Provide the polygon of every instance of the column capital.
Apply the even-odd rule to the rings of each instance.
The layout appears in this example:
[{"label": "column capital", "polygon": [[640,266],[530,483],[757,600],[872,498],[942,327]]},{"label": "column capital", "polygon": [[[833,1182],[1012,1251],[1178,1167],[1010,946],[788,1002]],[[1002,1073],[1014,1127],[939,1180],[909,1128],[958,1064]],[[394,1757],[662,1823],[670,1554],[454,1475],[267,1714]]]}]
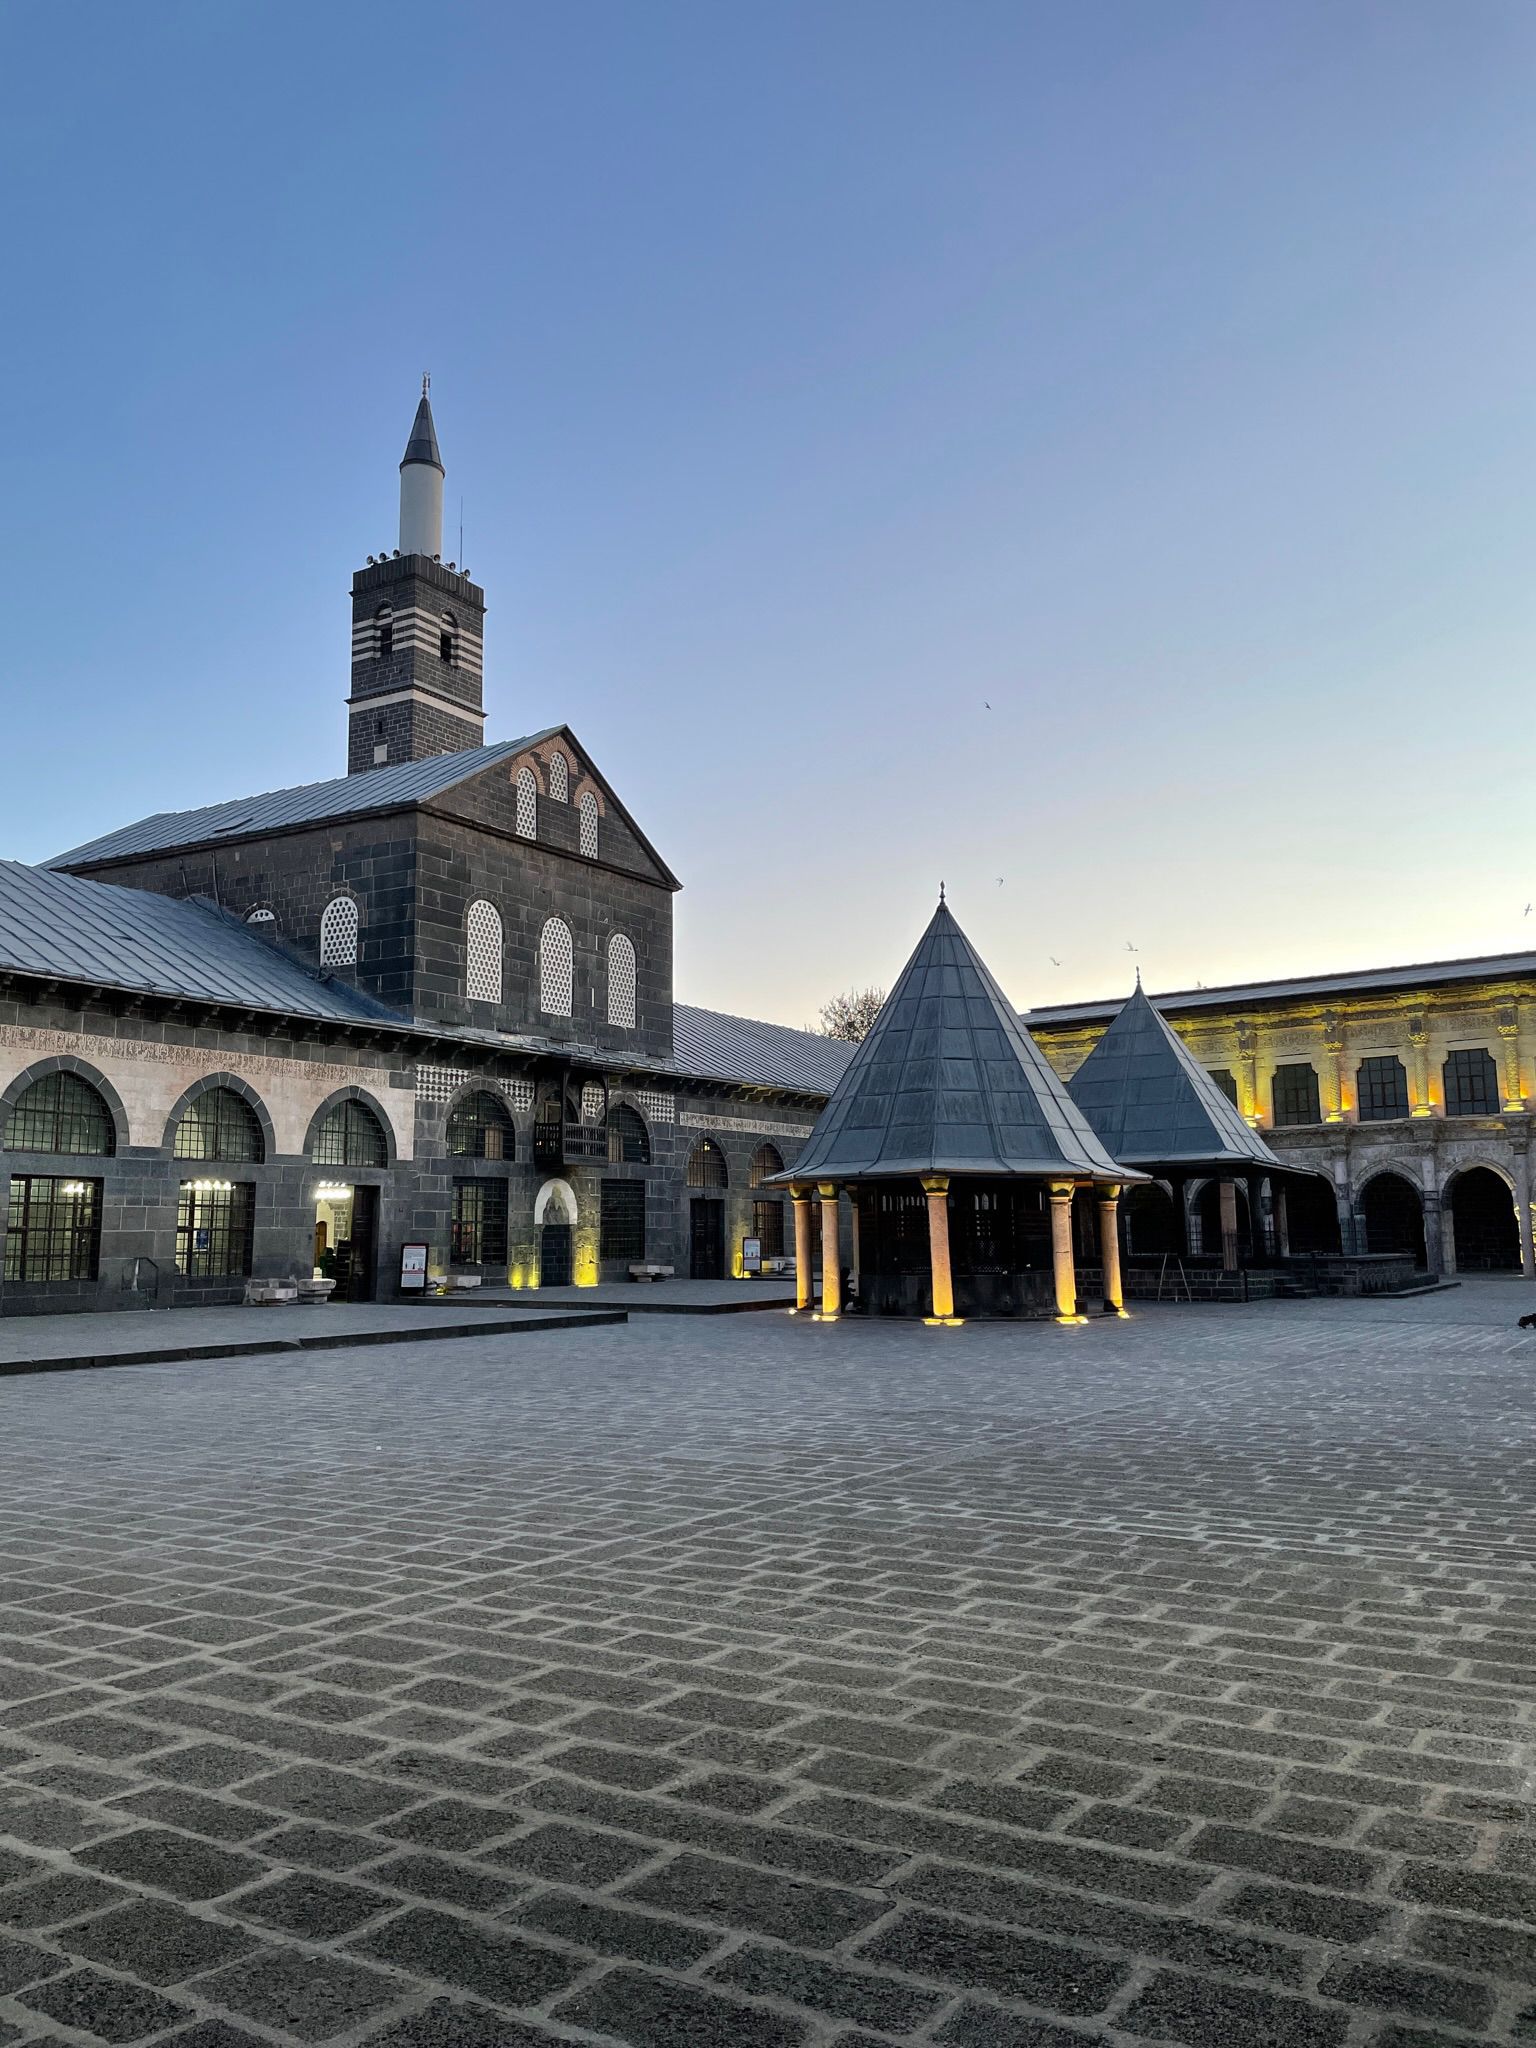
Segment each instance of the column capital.
[{"label": "column capital", "polygon": [[1075,1183],[1071,1181],[1052,1181],[1049,1185],[1050,1198],[1053,1203],[1070,1202],[1075,1192]]},{"label": "column capital", "polygon": [[798,1185],[791,1184],[790,1191],[792,1202],[797,1203],[805,1203],[814,1198],[814,1187],[802,1184]]},{"label": "column capital", "polygon": [[920,1176],[920,1184],[925,1194],[930,1196],[947,1194],[950,1183],[949,1176],[944,1174]]},{"label": "column capital", "polygon": [[836,1200],[839,1192],[838,1184],[830,1182],[817,1184],[816,1192],[823,1202]]},{"label": "column capital", "polygon": [[1123,1191],[1121,1184],[1109,1183],[1099,1183],[1096,1188],[1097,1198],[1101,1205],[1105,1205],[1117,1202]]}]

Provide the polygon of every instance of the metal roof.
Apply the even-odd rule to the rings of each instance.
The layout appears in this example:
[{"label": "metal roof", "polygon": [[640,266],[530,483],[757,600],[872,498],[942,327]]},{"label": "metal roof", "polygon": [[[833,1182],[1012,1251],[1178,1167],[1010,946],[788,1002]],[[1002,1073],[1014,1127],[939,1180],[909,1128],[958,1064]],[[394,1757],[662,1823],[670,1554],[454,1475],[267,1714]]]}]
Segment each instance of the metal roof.
[{"label": "metal roof", "polygon": [[1178,1164],[1274,1168],[1281,1162],[1160,1016],[1139,986],[1067,1085],[1070,1095],[1110,1154],[1129,1165],[1149,1169]]},{"label": "metal roof", "polygon": [[424,389],[417,408],[409,441],[400,468],[415,463],[429,464],[442,472],[444,468],[435,431],[435,426],[428,396]]},{"label": "metal roof", "polygon": [[679,1070],[694,1077],[828,1095],[840,1080],[858,1049],[852,1044],[811,1032],[679,1004],[673,1006],[675,1063]]},{"label": "metal roof", "polygon": [[[1472,980],[1519,978],[1536,981],[1536,952],[1524,952],[1262,982],[1159,993],[1153,999],[1163,1013],[1216,1010],[1374,992],[1411,991]],[[1029,1028],[1105,1021],[1117,1012],[1118,999],[1071,1004],[1038,1006],[1023,1013]]]},{"label": "metal roof", "polygon": [[223,837],[242,839],[285,828],[356,814],[407,807],[442,793],[458,783],[565,729],[557,726],[525,737],[460,751],[181,812],[160,812],[54,857],[44,865],[54,869],[77,867],[114,859],[147,855]]},{"label": "metal roof", "polygon": [[257,1010],[343,1022],[363,1022],[396,1016],[393,1011],[340,981],[322,980],[229,917],[209,906],[0,860],[0,968],[131,991],[241,1005]]},{"label": "metal roof", "polygon": [[793,1169],[793,1178],[839,1180],[945,1172],[987,1176],[1062,1175],[1115,1182],[1128,1177],[1101,1145],[942,900],[864,1042],[857,1047]]}]

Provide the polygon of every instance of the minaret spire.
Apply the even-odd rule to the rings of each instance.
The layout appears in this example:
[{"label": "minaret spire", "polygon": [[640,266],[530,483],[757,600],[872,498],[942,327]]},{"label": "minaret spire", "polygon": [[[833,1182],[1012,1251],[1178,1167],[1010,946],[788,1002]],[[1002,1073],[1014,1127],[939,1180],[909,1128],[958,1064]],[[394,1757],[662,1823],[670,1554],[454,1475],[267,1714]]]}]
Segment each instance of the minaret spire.
[{"label": "minaret spire", "polygon": [[429,398],[430,377],[424,373],[420,398],[407,447],[401,463],[399,548],[402,555],[422,554],[434,559],[441,559],[444,470]]}]

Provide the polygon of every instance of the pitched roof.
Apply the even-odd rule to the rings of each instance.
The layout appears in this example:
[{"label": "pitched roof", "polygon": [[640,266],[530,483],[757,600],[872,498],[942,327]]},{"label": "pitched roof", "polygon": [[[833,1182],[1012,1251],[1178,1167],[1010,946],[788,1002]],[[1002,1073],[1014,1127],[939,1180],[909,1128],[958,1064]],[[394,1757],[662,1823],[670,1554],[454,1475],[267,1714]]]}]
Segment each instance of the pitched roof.
[{"label": "pitched roof", "polygon": [[137,992],[236,1004],[256,1010],[345,1022],[364,1022],[396,1015],[384,1006],[340,981],[322,980],[224,914],[200,904],[0,860],[0,968]]},{"label": "pitched roof", "polygon": [[678,1004],[673,1011],[675,1060],[678,1069],[692,1077],[829,1095],[855,1055],[855,1045],[810,1032]]},{"label": "pitched roof", "polygon": [[435,466],[440,472],[444,469],[435,430],[435,426],[428,396],[424,391],[417,408],[409,441],[400,468],[416,462]]},{"label": "pitched roof", "polygon": [[793,1169],[794,1179],[908,1176],[937,1172],[992,1176],[1067,1175],[1116,1182],[1126,1177],[1093,1133],[942,900],[864,1042],[856,1049]]},{"label": "pitched roof", "polygon": [[185,811],[157,813],[52,858],[45,866],[55,869],[86,865],[113,859],[145,855],[225,837],[249,837],[280,829],[363,813],[400,808],[424,801],[564,729],[558,726],[518,739],[375,769],[369,771]]},{"label": "pitched roof", "polygon": [[1275,1167],[1281,1163],[1152,1005],[1139,985],[1069,1082],[1068,1093],[1109,1152],[1127,1164],[1145,1168],[1179,1165],[1240,1163],[1255,1167]]}]

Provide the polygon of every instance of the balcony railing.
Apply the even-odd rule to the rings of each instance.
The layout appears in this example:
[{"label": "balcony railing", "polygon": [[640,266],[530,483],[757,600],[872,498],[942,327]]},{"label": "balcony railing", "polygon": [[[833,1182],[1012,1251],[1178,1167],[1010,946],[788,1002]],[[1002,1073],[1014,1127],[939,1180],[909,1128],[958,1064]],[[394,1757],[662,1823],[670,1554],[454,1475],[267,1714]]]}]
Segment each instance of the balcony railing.
[{"label": "balcony railing", "polygon": [[609,1148],[608,1132],[605,1125],[550,1119],[535,1122],[533,1134],[533,1154],[535,1166],[542,1168],[607,1161]]}]

